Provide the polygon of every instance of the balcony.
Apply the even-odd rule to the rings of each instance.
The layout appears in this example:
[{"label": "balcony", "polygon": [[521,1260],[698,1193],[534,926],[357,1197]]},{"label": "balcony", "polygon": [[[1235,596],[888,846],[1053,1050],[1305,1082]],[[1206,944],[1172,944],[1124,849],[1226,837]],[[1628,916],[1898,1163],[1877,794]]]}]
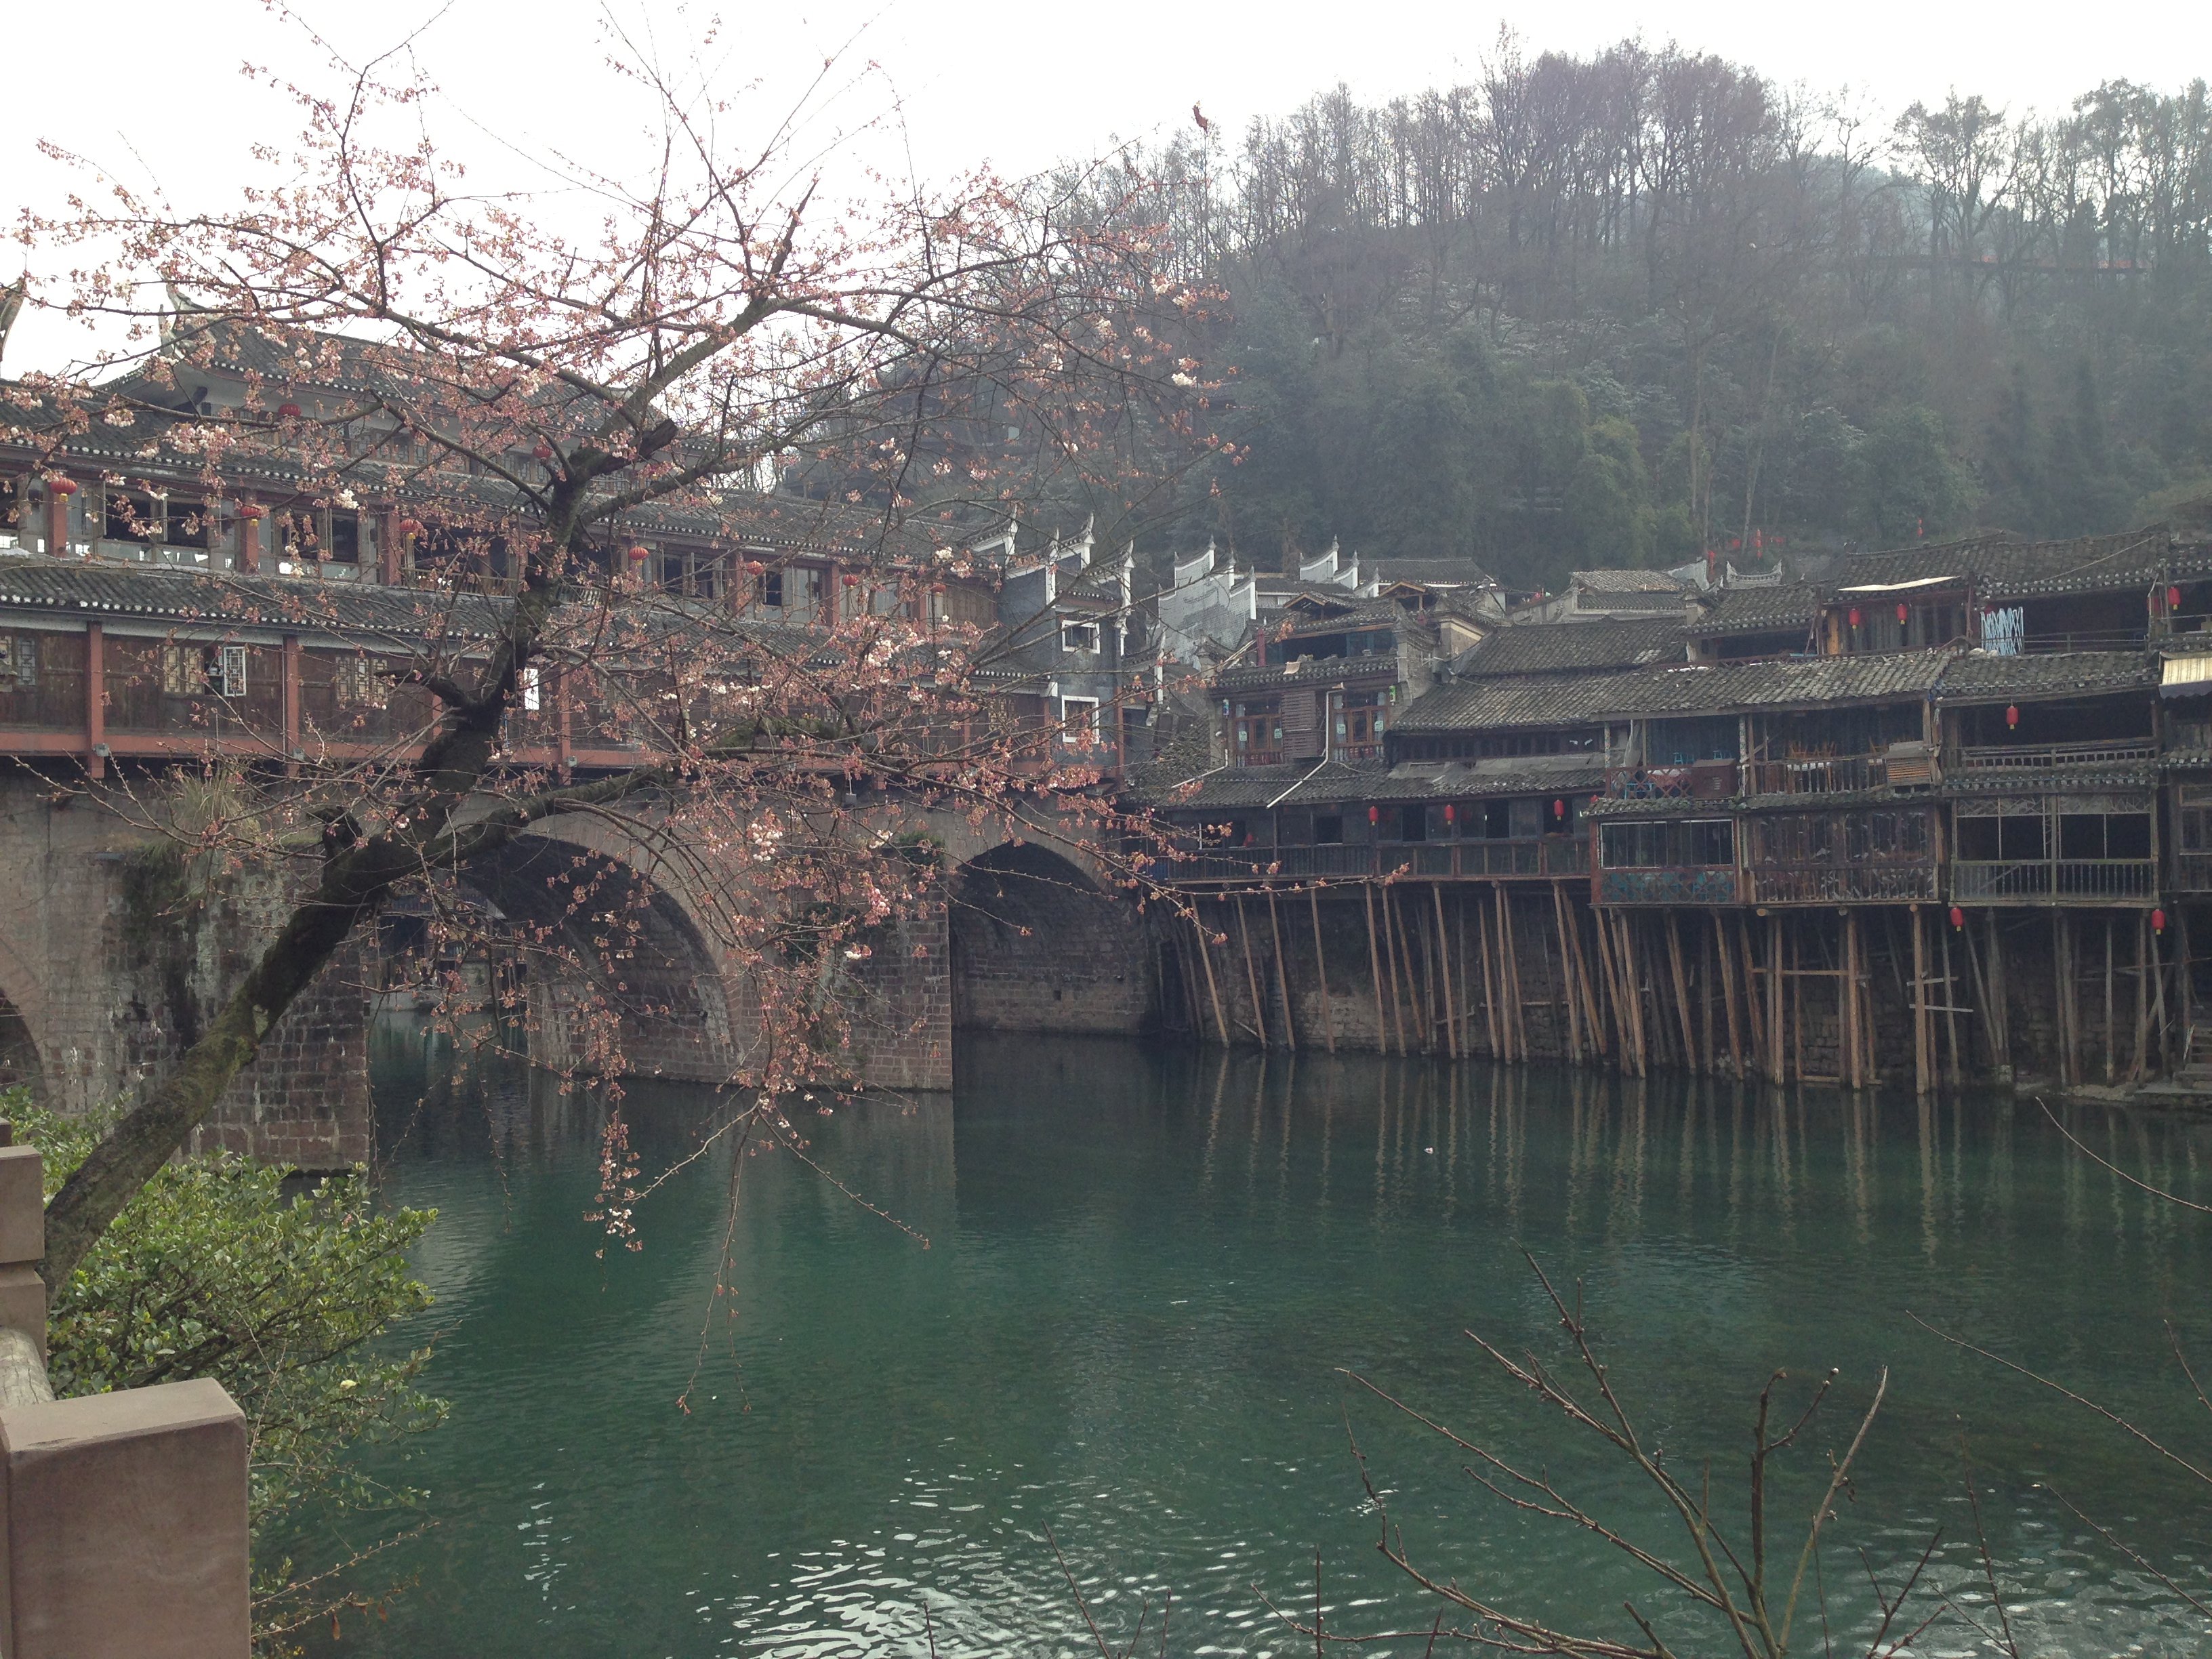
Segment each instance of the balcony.
[{"label": "balcony", "polygon": [[1178,882],[1249,881],[1269,878],[1313,879],[1381,877],[1401,872],[1422,878],[1576,878],[1587,874],[1589,855],[1587,836],[1558,836],[1515,840],[1386,843],[1358,843],[1208,850],[1165,866],[1158,872],[1164,879]]},{"label": "balcony", "polygon": [[1818,795],[1862,792],[1885,787],[1888,781],[1886,757],[1882,753],[1855,756],[1798,757],[1753,763],[1754,793],[1760,795]]},{"label": "balcony", "polygon": [[1608,768],[1606,775],[1606,792],[1609,798],[1625,799],[1709,799],[1730,798],[1737,793],[1739,780],[1738,763],[1729,760],[1709,760],[1681,764]]},{"label": "balcony", "polygon": [[1934,900],[1937,896],[1937,875],[1932,863],[1822,862],[1752,867],[1746,874],[1747,902],[1778,904]]},{"label": "balcony", "polygon": [[1234,764],[1239,768],[1269,766],[1282,764],[1285,757],[1281,750],[1271,749],[1238,750]]},{"label": "balcony", "polygon": [[1737,874],[1732,867],[1648,867],[1606,869],[1598,873],[1597,899],[1601,904],[1671,904],[1711,905],[1735,903],[1738,896]]},{"label": "balcony", "polygon": [[2072,768],[2094,765],[2107,766],[2148,763],[2157,757],[2158,746],[2152,739],[2146,738],[2087,744],[1986,745],[1960,748],[1948,765],[1959,781],[1986,784],[2005,782],[2015,779],[2033,781]]},{"label": "balcony", "polygon": [[1951,865],[1951,896],[1957,902],[1998,902],[2014,900],[2097,902],[2154,899],[2158,893],[2157,865],[2151,860],[2042,860],[2029,861],[1954,861]]}]

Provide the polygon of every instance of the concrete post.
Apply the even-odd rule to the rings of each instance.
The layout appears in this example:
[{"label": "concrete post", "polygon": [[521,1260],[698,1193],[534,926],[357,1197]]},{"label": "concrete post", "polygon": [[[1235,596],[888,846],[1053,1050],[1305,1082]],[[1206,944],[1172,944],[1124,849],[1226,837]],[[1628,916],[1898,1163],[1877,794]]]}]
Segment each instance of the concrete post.
[{"label": "concrete post", "polygon": [[44,1253],[41,1160],[32,1147],[0,1146],[0,1320],[37,1342],[0,1396],[0,1652],[9,1659],[247,1659],[251,1646],[246,1429],[242,1413],[219,1383],[205,1379],[59,1401],[48,1398],[44,1376],[45,1293],[33,1266]]}]

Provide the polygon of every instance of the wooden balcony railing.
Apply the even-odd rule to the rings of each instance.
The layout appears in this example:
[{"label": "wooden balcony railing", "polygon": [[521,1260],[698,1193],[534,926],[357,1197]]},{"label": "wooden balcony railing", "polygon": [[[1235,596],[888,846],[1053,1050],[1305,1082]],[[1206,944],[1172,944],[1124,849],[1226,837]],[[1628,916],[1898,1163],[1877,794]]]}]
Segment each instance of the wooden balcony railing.
[{"label": "wooden balcony railing", "polygon": [[1809,903],[1860,901],[1926,901],[1938,896],[1938,874],[1932,862],[1867,862],[1851,863],[1830,862],[1753,866],[1745,872],[1746,902],[1754,903]]},{"label": "wooden balcony railing", "polygon": [[1735,761],[1712,760],[1688,763],[1607,768],[1605,789],[1610,798],[1626,799],[1708,799],[1734,797],[1740,787],[1740,769]]},{"label": "wooden balcony railing", "polygon": [[1209,849],[1187,859],[1163,862],[1155,875],[1170,882],[1212,882],[1383,877],[1400,872],[1422,878],[1572,878],[1587,874],[1589,843],[1585,836],[1549,836],[1516,840],[1389,843],[1355,843],[1264,848]]},{"label": "wooden balcony railing", "polygon": [[1844,757],[1797,757],[1757,762],[1752,766],[1753,793],[1763,795],[1815,795],[1859,792],[1883,787],[1888,782],[1885,755],[1872,754]]},{"label": "wooden balcony railing", "polygon": [[1598,902],[1608,904],[1671,904],[1708,905],[1735,903],[1738,895],[1738,872],[1728,866],[1707,867],[1639,867],[1601,870],[1596,877]]},{"label": "wooden balcony railing", "polygon": [[2157,744],[2147,738],[2087,744],[1979,745],[1960,748],[1949,765],[1954,773],[1986,779],[1993,775],[2033,776],[2072,767],[2139,763],[2156,758]]},{"label": "wooden balcony railing", "polygon": [[2027,900],[2095,902],[2154,898],[2158,893],[2157,865],[2151,860],[2045,860],[2030,861],[1954,861],[1950,866],[1951,896],[1959,902]]}]

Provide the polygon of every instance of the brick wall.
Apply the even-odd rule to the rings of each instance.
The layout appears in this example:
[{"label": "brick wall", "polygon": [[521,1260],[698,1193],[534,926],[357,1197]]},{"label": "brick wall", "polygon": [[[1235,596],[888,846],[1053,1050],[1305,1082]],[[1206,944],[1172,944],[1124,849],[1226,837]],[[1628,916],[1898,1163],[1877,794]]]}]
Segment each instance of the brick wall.
[{"label": "brick wall", "polygon": [[1026,843],[1000,848],[967,863],[952,880],[949,933],[952,963],[951,1018],[953,1026],[977,1030],[1134,1034],[1152,1027],[1155,1005],[1154,950],[1146,921],[1134,905],[1102,891],[1073,866],[1046,848]]}]

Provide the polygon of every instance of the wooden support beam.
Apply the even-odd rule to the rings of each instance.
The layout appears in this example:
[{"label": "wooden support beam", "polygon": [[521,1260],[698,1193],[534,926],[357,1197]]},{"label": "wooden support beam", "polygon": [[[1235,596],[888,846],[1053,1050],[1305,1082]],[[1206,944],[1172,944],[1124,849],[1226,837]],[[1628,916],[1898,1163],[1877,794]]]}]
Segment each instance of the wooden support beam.
[{"label": "wooden support beam", "polygon": [[1911,907],[1908,915],[1911,938],[1913,968],[1912,998],[1915,1053],[1915,1093],[1923,1097],[1933,1091],[1934,1065],[1929,1046],[1931,1023],[1927,994],[1927,952],[1921,908],[1917,905]]},{"label": "wooden support beam", "polygon": [[2135,981],[2135,1024],[2133,1061],[2130,1072],[2130,1082],[2141,1084],[2149,1073],[2148,1049],[2150,1040],[2151,979],[2154,969],[2154,956],[2151,949],[2148,915],[2137,913],[2136,963]]},{"label": "wooden support beam", "polygon": [[1736,1082],[1743,1082],[1743,1034],[1736,1017],[1736,975],[1734,964],[1728,960],[1728,927],[1721,918],[1721,911],[1712,911],[1712,950],[1721,963],[1721,1006],[1728,1015],[1728,1064],[1736,1074]]},{"label": "wooden support beam", "polygon": [[1363,880],[1361,884],[1365,907],[1367,930],[1370,949],[1370,966],[1375,997],[1376,1048],[1378,1054],[1387,1054],[1389,1046],[1388,1026],[1384,1009],[1383,972],[1381,960],[1375,920],[1372,883]]},{"label": "wooden support beam", "polygon": [[1280,925],[1277,897],[1273,885],[1266,888],[1277,985],[1281,1003],[1285,1042],[1290,1050],[1294,1054],[1297,1047],[1291,995],[1287,976],[1285,942]]},{"label": "wooden support beam", "polygon": [[2106,1085],[2113,1084],[2117,1079],[2114,981],[2114,930],[2112,917],[2108,914],[2104,920],[2104,966],[2103,982],[2104,1003],[2103,1070]]},{"label": "wooden support beam", "polygon": [[1671,908],[1666,914],[1666,940],[1683,1049],[1684,1068],[1695,1073],[1699,1067],[1699,1058],[1693,1030],[1684,961],[1676,915]]},{"label": "wooden support beam", "polygon": [[1778,913],[1770,914],[1768,961],[1768,1030],[1771,1066],[1770,1076],[1778,1085],[1787,1081],[1786,1058],[1784,1048],[1784,1000],[1786,994],[1784,974],[1782,919]]},{"label": "wooden support beam", "polygon": [[1860,985],[1863,976],[1858,918],[1856,909],[1846,909],[1843,921],[1843,956],[1845,976],[1843,987],[1840,1033],[1846,1059],[1841,1069],[1850,1086],[1855,1090],[1865,1087],[1861,1045]]},{"label": "wooden support beam", "polygon": [[1955,1090],[1962,1085],[1966,1063],[1960,1052],[1960,1032],[1957,1018],[1959,1000],[1958,988],[1954,975],[1948,930],[1938,922],[1944,993],[1943,1004],[1948,1054],[1946,1076],[1949,1085]]},{"label": "wooden support beam", "polygon": [[1558,883],[1550,884],[1550,887],[1561,963],[1560,974],[1566,990],[1566,1002],[1569,1057],[1573,1063],[1581,1064],[1583,1055],[1579,988],[1575,981],[1568,918],[1563,893]]},{"label": "wooden support beam", "polygon": [[1317,977],[1322,1014],[1323,1032],[1328,1052],[1333,1055],[1335,1052],[1333,1009],[1330,1000],[1326,969],[1325,950],[1318,904],[1318,887],[1308,886],[1310,908],[1316,946]]},{"label": "wooden support beam", "polygon": [[1448,1052],[1455,1060],[1462,1055],[1456,1008],[1450,976],[1446,921],[1442,896],[1443,884],[1431,884],[1434,910],[1437,967],[1442,988],[1444,1025]]},{"label": "wooden support beam", "polygon": [[1387,882],[1380,886],[1380,902],[1382,922],[1382,944],[1389,979],[1391,1020],[1401,1058],[1409,1054],[1405,1030],[1404,1006],[1406,989],[1401,983],[1395,906],[1392,888]]},{"label": "wooden support beam", "polygon": [[1193,904],[1192,921],[1197,945],[1204,968],[1206,980],[1219,1040],[1225,1048],[1232,1045],[1233,1041],[1206,936],[1206,930],[1197,906]]},{"label": "wooden support beam", "polygon": [[1263,998],[1252,952],[1243,894],[1239,892],[1234,896],[1234,907],[1240,945],[1247,976],[1248,988],[1253,1001],[1255,1032],[1258,1042],[1263,1048],[1267,1045],[1267,1024],[1264,1012]]},{"label": "wooden support beam", "polygon": [[1497,1004],[1490,923],[1487,908],[1478,896],[1475,906],[1477,922],[1479,954],[1481,960],[1486,1027],[1489,1056],[1493,1060],[1502,1059],[1501,1027]]}]

